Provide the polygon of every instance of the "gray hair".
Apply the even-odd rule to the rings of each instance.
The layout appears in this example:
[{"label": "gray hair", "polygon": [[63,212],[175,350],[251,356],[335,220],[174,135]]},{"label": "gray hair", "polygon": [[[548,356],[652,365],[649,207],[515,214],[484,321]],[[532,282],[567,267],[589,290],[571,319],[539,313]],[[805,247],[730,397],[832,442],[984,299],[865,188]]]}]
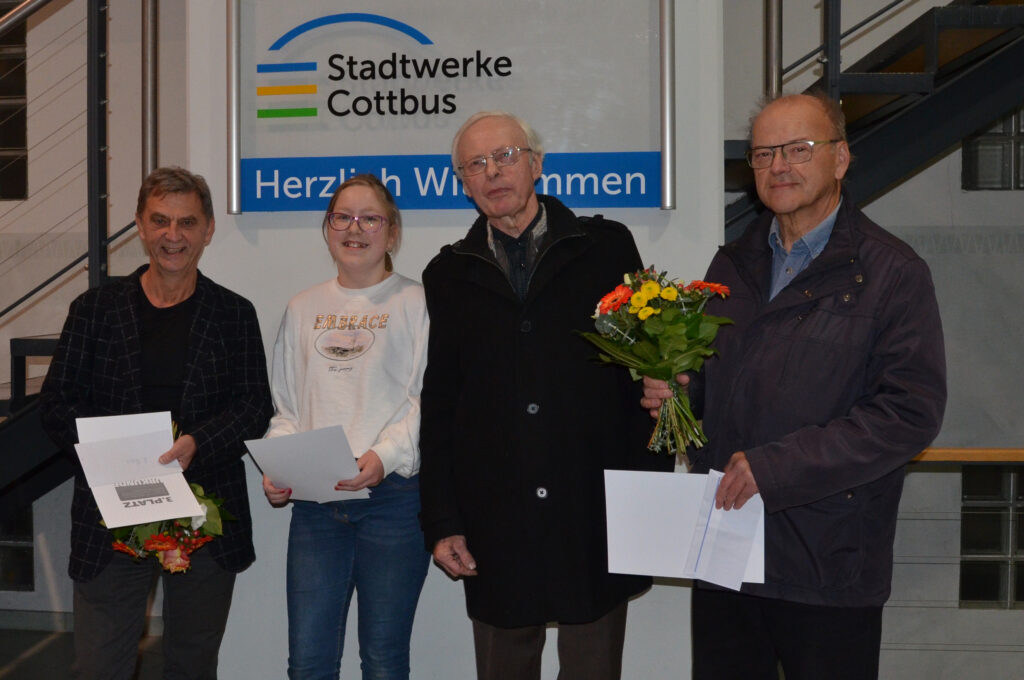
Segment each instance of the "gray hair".
[{"label": "gray hair", "polygon": [[156,168],[146,177],[139,191],[136,214],[141,215],[145,210],[146,204],[150,196],[162,196],[168,194],[195,194],[199,199],[203,213],[209,219],[214,219],[214,212],[210,190],[206,181],[203,177],[176,166]]},{"label": "gray hair", "polygon": [[516,115],[500,110],[481,111],[472,115],[463,123],[454,136],[451,148],[451,159],[453,167],[461,178],[460,160],[457,156],[458,146],[462,136],[467,129],[477,122],[485,118],[495,117],[504,118],[513,122],[521,129],[525,136],[529,147],[537,160],[542,163],[544,154],[543,145],[539,136],[528,123]]}]

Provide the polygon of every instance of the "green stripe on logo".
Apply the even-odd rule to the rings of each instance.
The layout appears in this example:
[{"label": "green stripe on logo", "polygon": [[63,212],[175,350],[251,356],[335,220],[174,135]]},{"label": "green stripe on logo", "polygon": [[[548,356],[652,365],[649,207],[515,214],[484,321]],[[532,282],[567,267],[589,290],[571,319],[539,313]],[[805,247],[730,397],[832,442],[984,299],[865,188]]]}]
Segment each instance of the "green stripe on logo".
[{"label": "green stripe on logo", "polygon": [[257,118],[280,118],[303,117],[317,117],[317,107],[310,107],[308,108],[292,108],[270,109],[257,109]]}]

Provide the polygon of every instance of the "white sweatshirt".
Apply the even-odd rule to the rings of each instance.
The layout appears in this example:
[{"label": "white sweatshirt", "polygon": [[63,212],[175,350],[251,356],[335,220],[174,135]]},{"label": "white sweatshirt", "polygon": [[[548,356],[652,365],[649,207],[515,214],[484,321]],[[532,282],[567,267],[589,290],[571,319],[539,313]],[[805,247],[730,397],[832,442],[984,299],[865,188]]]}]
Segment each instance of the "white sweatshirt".
[{"label": "white sweatshirt", "polygon": [[418,437],[420,421],[420,395],[426,358],[428,319],[422,285],[394,272],[380,283],[365,289],[345,289],[334,278],[299,293],[288,303],[274,347],[271,383],[276,412],[266,436],[272,437],[342,424],[353,452],[358,457],[372,448],[382,461],[385,475],[395,472],[409,478],[419,471]]}]

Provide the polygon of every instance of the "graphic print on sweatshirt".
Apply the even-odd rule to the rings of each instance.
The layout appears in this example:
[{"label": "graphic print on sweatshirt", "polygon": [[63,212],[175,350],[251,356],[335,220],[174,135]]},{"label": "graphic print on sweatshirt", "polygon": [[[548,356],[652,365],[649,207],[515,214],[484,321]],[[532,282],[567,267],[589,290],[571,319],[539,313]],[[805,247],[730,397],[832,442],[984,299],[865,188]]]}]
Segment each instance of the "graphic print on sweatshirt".
[{"label": "graphic print on sweatshirt", "polygon": [[364,354],[370,349],[376,339],[375,330],[386,330],[390,314],[355,314],[351,315],[319,314],[315,317],[313,328],[314,332],[319,331],[313,344],[320,355],[332,361],[350,361]]}]

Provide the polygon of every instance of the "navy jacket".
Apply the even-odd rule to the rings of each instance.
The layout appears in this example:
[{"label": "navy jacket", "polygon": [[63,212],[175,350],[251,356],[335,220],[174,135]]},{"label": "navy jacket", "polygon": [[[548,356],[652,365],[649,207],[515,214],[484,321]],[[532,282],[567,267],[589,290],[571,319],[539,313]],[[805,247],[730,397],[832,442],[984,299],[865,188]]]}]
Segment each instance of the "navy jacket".
[{"label": "navy jacket", "polygon": [[772,214],[761,216],[738,241],[722,247],[709,268],[707,280],[729,285],[731,296],[710,303],[707,312],[731,317],[736,325],[723,327],[716,345],[720,354],[708,362],[691,391],[703,413],[709,445],[695,455],[695,470],[722,469],[735,451],[745,451],[765,504],[766,584],[743,586],[743,592],[804,603],[843,606],[877,606],[885,603],[890,591],[895,524],[906,462],[930,444],[940,429],[946,398],[944,347],[939,312],[928,267],[907,245],[873,223],[845,197],[830,240],[821,254],[769,303],[771,256],[767,236]]},{"label": "navy jacket", "polygon": [[649,578],[608,574],[603,469],[672,469],[673,458],[645,450],[654,421],[639,406],[639,389],[624,368],[597,364],[597,350],[576,333],[593,329],[592,315],[600,298],[642,265],[631,235],[624,225],[598,218],[581,220],[554,198],[540,196],[547,210],[548,231],[524,300],[520,301],[486,244],[486,219],[477,219],[465,239],[443,249],[425,269],[423,279],[431,324],[427,365],[422,395],[421,464],[422,523],[429,550],[442,537],[464,534],[480,575],[464,579],[469,616],[495,626],[514,627],[550,622],[579,623],[593,621],[650,584]]},{"label": "navy jacket", "polygon": [[[195,293],[196,313],[189,335],[188,360],[179,414],[181,433],[193,435],[198,450],[185,474],[186,480],[200,484],[208,494],[219,496],[236,521],[224,521],[224,534],[205,547],[224,569],[239,573],[254,561],[251,522],[242,456],[245,452],[243,440],[262,437],[272,412],[265,357],[255,310],[250,302],[199,274]],[[130,414],[142,412],[141,355],[138,313],[143,293],[139,279],[148,264],[127,277],[81,294],[72,304],[41,392],[41,413],[44,426],[53,440],[74,456],[73,444],[78,441],[75,418]],[[101,517],[82,473],[79,468],[72,505],[72,550],[68,573],[75,581],[88,582],[102,571],[113,555],[111,533],[100,524]]]}]

